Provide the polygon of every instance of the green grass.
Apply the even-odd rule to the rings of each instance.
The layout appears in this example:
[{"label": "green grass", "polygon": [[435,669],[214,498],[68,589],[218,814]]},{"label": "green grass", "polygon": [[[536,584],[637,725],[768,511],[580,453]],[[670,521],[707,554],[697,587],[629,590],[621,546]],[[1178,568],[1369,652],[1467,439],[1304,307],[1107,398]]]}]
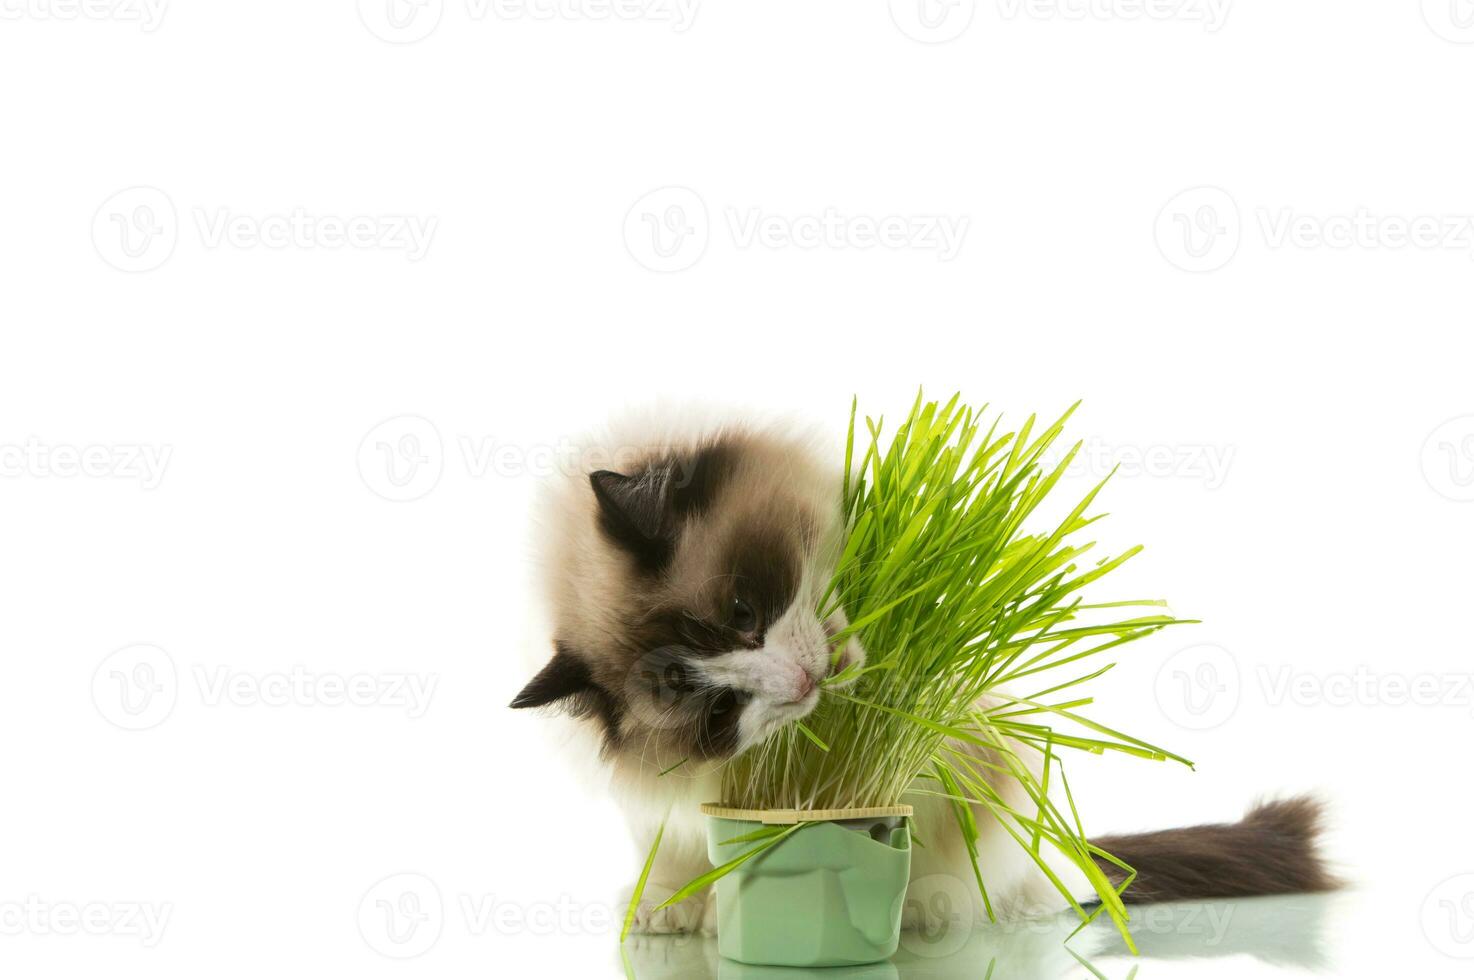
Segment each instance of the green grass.
[{"label": "green grass", "polygon": [[[1108,671],[1121,646],[1177,623],[1158,600],[1084,602],[1084,593],[1141,549],[1098,558],[1083,534],[1099,517],[1088,514],[1105,480],[1093,487],[1059,523],[1027,531],[1080,447],[1056,449],[1070,412],[1038,432],[1032,416],[1013,433],[958,401],[925,402],[920,394],[904,422],[888,437],[881,421],[850,419],[842,500],[850,532],[819,613],[827,617],[842,599],[852,625],[835,640],[858,633],[868,651],[869,665],[831,679],[817,711],[729,763],[723,774],[723,804],[734,807],[820,809],[894,804],[929,795],[951,800],[988,913],[987,868],[977,865],[978,821],[994,820],[1028,853],[1084,920],[1105,910],[1131,944],[1121,893],[1098,868],[1095,857],[1124,866],[1089,843],[1065,775],[1062,751],[1119,752],[1152,760],[1187,760],[1102,724],[1081,712],[1092,704],[1087,685]],[[1103,903],[1089,914],[1072,899],[1055,870],[1063,860],[1090,879]],[[1011,807],[997,788],[1010,780],[1021,786],[1027,806]],[[699,879],[701,888],[720,876],[719,869]],[[769,837],[753,853],[778,842]]]}]

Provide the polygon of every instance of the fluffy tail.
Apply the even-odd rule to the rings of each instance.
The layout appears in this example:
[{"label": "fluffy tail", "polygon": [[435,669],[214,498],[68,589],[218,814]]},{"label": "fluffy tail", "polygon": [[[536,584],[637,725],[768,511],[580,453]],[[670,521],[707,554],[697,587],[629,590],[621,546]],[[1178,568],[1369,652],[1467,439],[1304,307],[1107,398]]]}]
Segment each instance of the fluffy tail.
[{"label": "fluffy tail", "polygon": [[[1122,895],[1128,902],[1143,903],[1328,891],[1340,887],[1340,882],[1327,870],[1316,849],[1322,814],[1320,801],[1304,796],[1255,805],[1238,823],[1205,825],[1096,839],[1093,843],[1132,867],[1138,874]],[[1118,888],[1127,873],[1097,856],[1097,864]]]}]

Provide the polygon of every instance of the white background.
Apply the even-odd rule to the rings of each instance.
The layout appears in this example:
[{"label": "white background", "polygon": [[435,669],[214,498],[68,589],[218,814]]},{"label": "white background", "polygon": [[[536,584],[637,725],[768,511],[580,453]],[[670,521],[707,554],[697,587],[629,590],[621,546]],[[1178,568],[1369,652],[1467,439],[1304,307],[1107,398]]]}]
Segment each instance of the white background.
[{"label": "white background", "polygon": [[[14,975],[142,977],[350,971],[360,976],[616,975],[608,904],[638,866],[609,803],[577,786],[547,741],[548,722],[504,708],[527,677],[529,503],[557,440],[652,398],[754,405],[838,426],[852,397],[894,418],[917,387],[991,402],[1016,420],[1085,399],[1072,431],[1095,454],[1070,487],[1120,461],[1102,544],[1147,543],[1112,594],[1168,596],[1176,613],[1204,621],[1141,643],[1097,688],[1097,715],[1193,758],[1198,767],[1081,759],[1073,785],[1096,831],[1232,818],[1256,793],[1319,788],[1335,802],[1332,853],[1361,887],[1325,923],[1334,973],[1462,975],[1474,953],[1474,877],[1467,825],[1474,703],[1468,605],[1474,486],[1470,80],[1474,77],[1474,18],[1465,0],[1402,3],[952,2],[648,4],[634,17],[432,0],[420,10],[374,2],[70,6],[65,0],[3,0],[0,39],[3,116],[3,345],[0,349],[0,586],[5,620],[0,718],[7,759],[0,892],[0,962]],[[408,946],[375,933],[379,898],[400,898],[396,873],[418,873],[428,924]],[[330,684],[368,675],[370,705],[273,686],[294,670]],[[1197,961],[1201,976],[1270,970],[1239,954]],[[418,708],[384,690],[408,674],[435,685]],[[1435,704],[1406,705],[1394,685],[1432,677]],[[168,914],[161,936],[125,924],[136,906]],[[938,217],[965,231],[951,252],[926,233]],[[1138,976],[1179,976],[1185,964],[1144,961]],[[66,926],[68,914],[99,916],[99,936]],[[551,929],[516,921],[561,904]]]}]

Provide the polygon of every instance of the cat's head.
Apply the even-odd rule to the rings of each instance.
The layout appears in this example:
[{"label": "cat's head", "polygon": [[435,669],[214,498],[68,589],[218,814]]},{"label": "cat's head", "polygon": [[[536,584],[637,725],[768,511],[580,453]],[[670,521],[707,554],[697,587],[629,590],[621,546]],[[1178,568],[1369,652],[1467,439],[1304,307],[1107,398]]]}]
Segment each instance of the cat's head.
[{"label": "cat's head", "polygon": [[726,758],[756,744],[786,723],[809,714],[819,702],[821,680],[863,659],[863,648],[852,638],[836,651],[830,638],[847,624],[840,610],[821,620],[818,607],[829,581],[842,526],[838,482],[804,443],[763,435],[727,432],[684,447],[665,447],[617,471],[606,469],[590,473],[552,520],[572,526],[549,528],[563,543],[551,553],[552,612],[554,656],[512,702],[514,708],[554,705],[602,725],[607,753],[632,752],[653,761]]}]

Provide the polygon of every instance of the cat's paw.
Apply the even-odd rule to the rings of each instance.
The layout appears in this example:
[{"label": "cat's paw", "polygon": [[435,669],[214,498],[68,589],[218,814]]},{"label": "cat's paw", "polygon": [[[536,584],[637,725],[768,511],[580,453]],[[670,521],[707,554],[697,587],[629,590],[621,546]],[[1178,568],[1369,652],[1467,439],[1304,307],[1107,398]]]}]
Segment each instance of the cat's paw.
[{"label": "cat's paw", "polygon": [[906,901],[903,907],[900,926],[901,931],[911,931],[930,932],[929,925],[931,920],[927,911],[921,902]]},{"label": "cat's paw", "polygon": [[700,929],[701,936],[715,937],[718,931],[717,916],[717,903],[714,896],[709,896],[705,902]]},{"label": "cat's paw", "polygon": [[954,912],[942,913],[917,903],[907,902],[902,913],[900,930],[915,937],[912,942],[919,940],[930,947],[951,937],[970,935],[974,923],[970,916]]},{"label": "cat's paw", "polygon": [[[631,927],[632,932],[653,935],[705,932],[704,926],[707,902],[705,895],[696,895],[665,908],[657,908],[674,893],[675,889],[660,885],[654,882],[647,882]],[[621,907],[627,909],[631,892],[625,896]]]},{"label": "cat's paw", "polygon": [[959,930],[969,932],[975,921],[972,893],[967,890],[968,885],[961,878],[940,874],[925,876],[910,882],[902,907],[901,926],[902,931],[914,932],[929,941],[952,934]]}]

